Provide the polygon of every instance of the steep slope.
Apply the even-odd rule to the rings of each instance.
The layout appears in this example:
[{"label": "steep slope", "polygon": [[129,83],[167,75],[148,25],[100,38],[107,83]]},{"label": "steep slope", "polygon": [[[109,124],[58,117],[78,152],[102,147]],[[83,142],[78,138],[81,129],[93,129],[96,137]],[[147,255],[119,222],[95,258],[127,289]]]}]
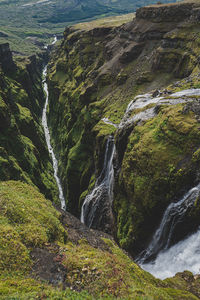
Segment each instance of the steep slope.
[{"label": "steep slope", "polygon": [[144,271],[119,249],[110,237],[98,231],[90,230],[68,213],[56,211],[51,202],[47,200],[35,189],[29,185],[14,181],[0,182],[0,272],[0,299],[113,299],[119,298],[126,299],[199,299],[199,293],[198,289],[200,282],[199,277],[195,279],[191,273],[187,272],[180,274],[174,279],[163,282]]},{"label": "steep slope", "polygon": [[[191,187],[199,181],[199,158],[198,154],[199,144],[199,112],[198,95],[193,96],[176,97],[176,101],[170,103],[170,93],[188,88],[199,88],[199,1],[176,4],[152,6],[139,9],[133,21],[119,27],[96,28],[89,30],[66,29],[63,42],[52,57],[49,75],[50,99],[50,119],[56,150],[60,157],[60,172],[66,196],[68,209],[75,215],[80,216],[81,207],[86,196],[92,189],[103,168],[104,155],[108,136],[115,135],[117,153],[114,158],[115,180],[113,203],[109,206],[114,214],[115,226],[108,224],[100,224],[98,228],[114,232],[119,243],[134,255],[146,247],[166,208],[170,202],[178,200]],[[164,97],[164,103],[157,104],[152,100],[145,108],[144,104],[132,109],[126,118],[134,117],[132,122],[120,124],[129,103],[138,94],[150,92],[148,99],[154,99],[158,95]],[[191,211],[186,219],[186,224],[177,229],[175,242],[197,228],[199,224],[198,200],[195,213]],[[133,117],[142,112],[146,117],[142,120],[141,115]],[[153,115],[147,115],[151,107]],[[167,87],[172,81],[176,83]]]},{"label": "steep slope", "polygon": [[25,60],[23,58],[15,64],[14,62],[8,44],[2,44],[0,47],[0,133],[0,180],[20,180],[36,186],[51,200],[58,201],[56,184],[53,175],[53,171],[50,158],[44,140],[44,136],[43,129],[41,125],[41,120],[42,108],[44,101],[44,97],[41,82],[41,68],[34,55]]}]

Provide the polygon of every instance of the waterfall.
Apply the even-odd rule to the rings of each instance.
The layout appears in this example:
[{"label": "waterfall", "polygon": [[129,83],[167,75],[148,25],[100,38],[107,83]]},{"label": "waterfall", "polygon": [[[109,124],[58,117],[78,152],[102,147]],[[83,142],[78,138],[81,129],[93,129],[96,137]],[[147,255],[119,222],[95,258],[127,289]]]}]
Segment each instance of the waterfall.
[{"label": "waterfall", "polygon": [[114,172],[113,164],[113,160],[115,149],[114,138],[110,135],[107,141],[102,172],[96,181],[95,186],[91,193],[87,195],[82,206],[81,215],[81,222],[85,224],[89,227],[93,227],[95,228],[100,226],[98,225],[104,225],[102,221],[103,215],[108,208],[111,212],[111,207],[113,199]]},{"label": "waterfall", "polygon": [[[200,183],[197,186],[191,189],[177,202],[172,202],[167,208],[163,216],[159,226],[154,235],[149,245],[136,259],[143,269],[162,279],[173,275],[178,272],[182,272],[186,269],[196,273],[200,272],[200,227],[197,232],[171,247],[177,227],[182,223],[190,208],[194,205],[195,201],[200,196]],[[193,102],[196,96],[200,96],[200,89],[188,89],[168,95],[156,97],[151,94],[139,95],[132,100],[128,105],[120,124],[114,124],[107,118],[101,119],[107,124],[112,125],[120,130],[125,128],[134,123],[141,124],[141,121],[145,121],[153,117],[158,113],[156,107],[160,105],[175,105],[181,103]],[[114,178],[113,165],[113,158],[115,150],[114,141],[111,144],[111,136],[107,142],[102,173],[97,180],[94,188],[90,194],[86,197],[82,207],[81,216],[81,221],[90,227],[94,227],[102,214],[102,206],[107,202],[112,203],[112,196]],[[134,114],[134,110],[139,108],[144,110]],[[155,104],[155,106],[150,108],[147,106],[150,104]]]},{"label": "waterfall", "polygon": [[[177,202],[172,202],[167,208],[163,216],[159,226],[155,232],[149,246],[141,253],[136,258],[136,262],[138,262],[142,268],[159,278],[164,279],[167,277],[174,276],[177,272],[181,272],[188,269],[194,273],[199,273],[200,269],[200,252],[199,248],[200,242],[200,230],[181,241],[172,246],[176,232],[177,227],[183,223],[187,213],[194,204],[196,199],[200,196],[200,182],[198,185],[191,189]],[[193,96],[200,96],[200,89],[189,89],[171,94],[169,99],[167,97],[158,97],[153,99],[149,94],[137,97],[128,106],[126,114],[140,104],[140,107],[146,105],[146,103],[167,104],[187,103],[194,101]],[[124,122],[127,122],[126,118]]]},{"label": "waterfall", "polygon": [[140,254],[137,259],[138,263],[143,263],[152,259],[159,253],[159,251],[168,249],[170,247],[173,234],[175,228],[177,224],[183,220],[186,213],[193,205],[200,193],[200,183],[197,186],[189,190],[179,201],[175,203],[171,203],[166,210],[162,218],[161,222],[152,239],[152,240],[147,249]]},{"label": "waterfall", "polygon": [[42,120],[42,124],[44,129],[45,137],[49,153],[50,153],[52,160],[54,172],[54,176],[58,187],[59,193],[59,198],[61,203],[61,207],[64,211],[66,208],[65,199],[64,197],[62,188],[60,180],[58,176],[58,162],[55,156],[53,149],[51,145],[50,139],[50,135],[48,126],[47,121],[47,114],[48,100],[49,96],[47,83],[46,82],[47,70],[47,66],[45,66],[43,70],[43,79],[44,77],[43,84],[43,88],[46,94],[46,99],[45,104],[43,109]]},{"label": "waterfall", "polygon": [[[110,194],[113,189],[114,175],[112,162],[115,149],[113,137],[109,137],[106,148],[103,168],[102,173],[97,180],[94,188],[91,193],[87,195],[82,206],[81,213],[81,221],[89,227],[99,228],[99,224],[107,204],[112,202],[112,195]],[[102,121],[107,124],[111,125],[120,130],[124,128],[129,125],[139,121],[146,121],[156,115],[155,107],[149,108],[148,109],[148,105],[151,104],[173,105],[190,101],[187,99],[177,98],[184,95],[190,96],[195,95],[200,93],[200,89],[195,90],[186,90],[181,93],[175,93],[170,95],[170,99],[164,96],[154,97],[152,93],[141,95],[136,96],[128,105],[120,124],[115,124],[107,118],[103,118]],[[135,114],[131,117],[131,113],[137,109],[143,109],[145,110]],[[105,177],[101,177],[103,173]],[[112,174],[112,176],[108,176],[108,174]],[[112,150],[109,150],[111,146]]]},{"label": "waterfall", "polygon": [[182,241],[179,242],[167,250],[161,251],[158,255],[155,260],[148,263],[140,264],[143,269],[149,272],[153,275],[158,278],[163,279],[174,276],[178,272],[182,272],[186,270],[190,271],[194,274],[199,274],[200,270],[200,228],[197,232],[191,235]]}]

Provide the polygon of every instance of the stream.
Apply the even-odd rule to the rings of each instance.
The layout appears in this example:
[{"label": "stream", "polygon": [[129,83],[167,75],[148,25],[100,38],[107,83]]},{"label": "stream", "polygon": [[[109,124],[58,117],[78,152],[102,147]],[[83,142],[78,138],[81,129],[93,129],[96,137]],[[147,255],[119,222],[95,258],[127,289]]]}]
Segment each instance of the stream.
[{"label": "stream", "polygon": [[[54,172],[54,176],[58,187],[59,193],[59,197],[61,204],[61,209],[66,210],[66,207],[65,200],[60,179],[58,175],[58,162],[54,153],[53,148],[51,145],[49,127],[48,129],[47,118],[47,112],[49,95],[48,91],[48,87],[46,82],[47,72],[47,65],[46,65],[43,70],[43,79],[44,77],[43,84],[43,88],[45,92],[46,95],[46,99],[45,104],[43,109],[42,118],[42,124],[44,129],[45,137],[48,149],[49,152],[52,159],[53,166]],[[54,40],[52,44],[55,43],[55,37]]]}]

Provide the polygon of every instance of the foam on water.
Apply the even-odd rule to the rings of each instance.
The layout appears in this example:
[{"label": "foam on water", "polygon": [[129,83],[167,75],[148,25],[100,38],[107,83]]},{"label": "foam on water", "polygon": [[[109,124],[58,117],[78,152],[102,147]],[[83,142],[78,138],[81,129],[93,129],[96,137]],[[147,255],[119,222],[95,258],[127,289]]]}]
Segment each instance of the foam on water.
[{"label": "foam on water", "polygon": [[163,279],[174,276],[178,272],[183,272],[184,270],[188,270],[195,274],[200,273],[200,230],[185,239],[186,240],[181,241],[167,250],[160,252],[155,261],[140,265],[143,269],[149,272],[158,278]]}]

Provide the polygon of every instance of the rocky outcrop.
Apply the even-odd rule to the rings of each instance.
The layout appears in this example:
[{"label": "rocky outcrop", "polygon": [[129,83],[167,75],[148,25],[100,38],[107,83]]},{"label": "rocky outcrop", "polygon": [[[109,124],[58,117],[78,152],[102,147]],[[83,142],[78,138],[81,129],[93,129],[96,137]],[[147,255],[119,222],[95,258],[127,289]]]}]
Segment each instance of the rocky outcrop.
[{"label": "rocky outcrop", "polygon": [[190,2],[192,3],[177,3],[165,5],[159,5],[143,7],[137,10],[136,13],[136,18],[141,19],[149,20],[157,23],[158,22],[178,22],[185,21],[191,16],[193,7],[194,7],[194,3]]},{"label": "rocky outcrop", "polygon": [[12,58],[12,54],[10,50],[8,42],[4,44],[0,44],[0,65],[2,69],[4,72],[15,71],[16,69],[16,67]]}]

